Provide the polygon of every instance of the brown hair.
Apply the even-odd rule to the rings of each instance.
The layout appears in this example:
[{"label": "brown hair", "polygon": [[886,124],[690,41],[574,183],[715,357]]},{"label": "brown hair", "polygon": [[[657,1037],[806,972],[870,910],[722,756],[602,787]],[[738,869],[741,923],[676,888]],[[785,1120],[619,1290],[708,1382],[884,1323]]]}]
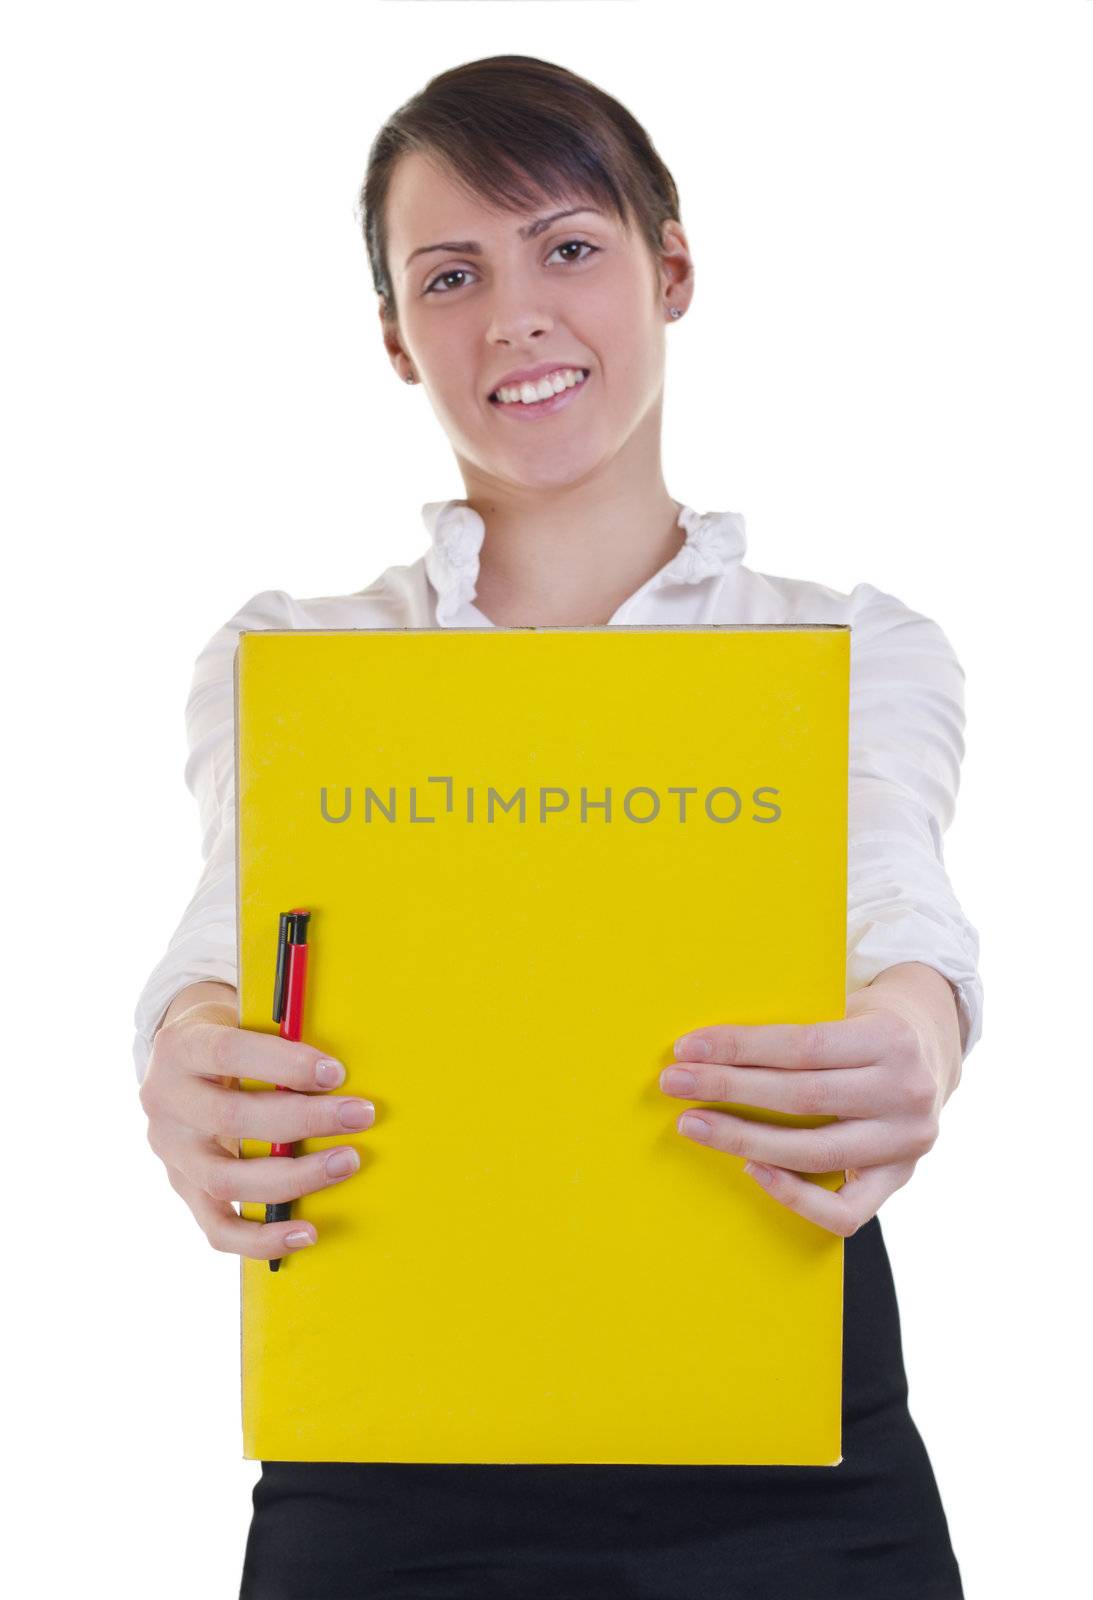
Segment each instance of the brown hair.
[{"label": "brown hair", "polygon": [[421,151],[460,182],[470,194],[501,210],[526,213],[545,195],[551,200],[584,199],[617,218],[628,233],[633,216],[655,263],[663,248],[661,224],[666,219],[680,220],[677,185],[642,126],[620,103],[586,79],[552,63],[526,55],[500,55],[465,63],[436,76],[389,118],[373,142],[359,199],[361,223],[375,290],[385,300],[385,324],[395,325],[398,311],[388,266],[385,208],[394,167],[404,152]]}]

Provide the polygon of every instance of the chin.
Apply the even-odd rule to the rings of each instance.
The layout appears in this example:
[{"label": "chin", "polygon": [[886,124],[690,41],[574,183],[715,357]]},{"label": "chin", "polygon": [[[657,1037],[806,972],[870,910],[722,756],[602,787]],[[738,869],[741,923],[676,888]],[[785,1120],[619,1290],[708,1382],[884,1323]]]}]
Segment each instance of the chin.
[{"label": "chin", "polygon": [[611,444],[586,432],[578,437],[558,438],[552,441],[543,437],[545,425],[536,424],[525,427],[516,424],[513,431],[529,437],[511,441],[504,453],[494,456],[495,470],[512,481],[540,489],[562,488],[593,476],[618,454],[623,442]]},{"label": "chin", "polygon": [[578,485],[593,477],[605,463],[605,458],[598,456],[594,458],[584,456],[579,462],[569,459],[550,462],[528,460],[503,464],[497,475],[530,490],[542,491],[559,490]]}]

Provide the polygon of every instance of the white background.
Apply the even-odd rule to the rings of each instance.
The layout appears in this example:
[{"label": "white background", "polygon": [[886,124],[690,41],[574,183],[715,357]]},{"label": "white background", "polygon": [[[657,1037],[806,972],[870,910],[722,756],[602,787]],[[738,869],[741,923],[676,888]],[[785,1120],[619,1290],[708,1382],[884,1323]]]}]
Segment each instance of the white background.
[{"label": "white background", "polygon": [[670,327],[664,453],[668,492],[693,507],[745,514],[751,567],[848,589],[865,579],[940,621],[967,671],[967,758],[946,865],[981,940],[987,1019],[933,1149],[881,1213],[900,1300],[911,1406],[936,1470],[969,1600],[1076,1592],[1087,1569],[1089,1395],[1077,1297],[1088,1275],[1088,783],[1082,775],[1089,695],[1091,489],[1093,4],[842,0],[699,6],[629,3],[45,4],[9,8],[0,41],[4,189],[3,396],[8,781],[6,1038],[7,1461],[19,1474],[7,1563],[27,1546],[22,1594],[235,1598],[258,1464],[240,1458],[237,1258],[213,1253],[148,1147],[131,1056],[131,1009],[192,891],[200,866],[197,808],[182,784],[184,701],[196,652],[249,595],[272,586],[304,596],[352,591],[426,548],[419,506],[464,490],[423,390],[401,384],[385,357],[354,208],[369,146],[383,121],[434,73],[484,54],[537,54],[591,77],[642,120],[678,182],[698,287],[688,317]]}]

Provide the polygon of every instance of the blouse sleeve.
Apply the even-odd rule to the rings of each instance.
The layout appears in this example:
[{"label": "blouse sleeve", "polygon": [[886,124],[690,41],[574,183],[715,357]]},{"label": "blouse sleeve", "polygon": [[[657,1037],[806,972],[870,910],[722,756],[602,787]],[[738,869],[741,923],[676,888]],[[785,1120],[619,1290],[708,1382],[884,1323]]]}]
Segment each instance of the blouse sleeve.
[{"label": "blouse sleeve", "polygon": [[153,1039],[172,1000],[184,987],[205,979],[237,984],[235,869],[235,794],[234,657],[240,631],[292,627],[291,598],[284,591],[268,590],[255,595],[213,635],[197,657],[185,709],[188,751],[183,778],[198,804],[204,866],[193,895],[164,952],[146,980],[135,1009],[134,1062],[139,1083],[146,1075]]},{"label": "blouse sleeve", "polygon": [[945,634],[936,623],[869,584],[859,584],[852,594],[848,881],[848,992],[861,988],[887,967],[909,960],[927,963],[948,979],[956,995],[963,1059],[970,1053],[982,1032],[983,989],[978,971],[979,937],[955,896],[944,865],[943,836],[954,818],[964,747],[964,673]]}]

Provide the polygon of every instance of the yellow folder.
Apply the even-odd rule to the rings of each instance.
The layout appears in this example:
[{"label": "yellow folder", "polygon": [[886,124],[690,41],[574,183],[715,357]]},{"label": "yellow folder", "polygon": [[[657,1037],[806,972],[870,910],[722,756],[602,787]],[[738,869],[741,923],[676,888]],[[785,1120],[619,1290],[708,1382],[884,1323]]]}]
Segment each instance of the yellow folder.
[{"label": "yellow folder", "polygon": [[[831,1120],[665,1095],[657,1083],[677,1036],[698,1026],[835,1020],[845,1016],[849,630],[841,625],[255,631],[242,633],[236,656],[237,884],[241,1026],[271,1032],[279,913],[297,906],[311,911],[303,1039],[346,1063],[345,1092],[375,1101],[371,1131],[306,1141],[297,1152],[353,1143],[363,1163],[355,1177],[294,1201],[294,1216],[314,1222],[319,1240],[271,1272],[266,1261],[241,1260],[243,1448],[247,1459],[432,1463],[837,1464],[841,1457],[843,1239],[781,1206],[743,1171],[743,1161],[677,1133],[677,1116],[693,1104],[802,1127]],[[269,1145],[244,1141],[243,1156],[268,1155]],[[844,1173],[805,1176],[837,1189]]]}]

